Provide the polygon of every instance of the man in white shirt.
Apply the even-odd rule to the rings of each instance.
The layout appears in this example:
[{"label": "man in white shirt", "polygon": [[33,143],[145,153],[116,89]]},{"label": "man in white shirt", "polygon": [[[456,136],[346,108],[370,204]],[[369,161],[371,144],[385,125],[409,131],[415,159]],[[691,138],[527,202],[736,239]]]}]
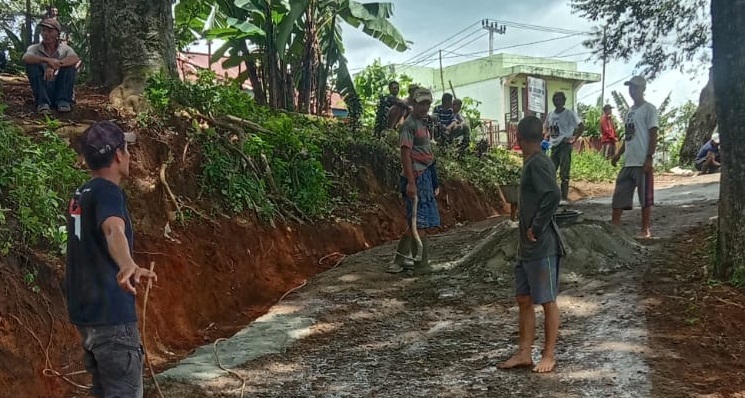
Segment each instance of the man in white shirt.
[{"label": "man in white shirt", "polygon": [[637,237],[645,239],[650,238],[651,209],[654,203],[653,166],[653,156],[656,149],[659,120],[657,109],[651,104],[645,101],[644,94],[646,87],[646,80],[640,76],[635,76],[624,84],[629,87],[629,93],[634,102],[627,114],[624,121],[625,127],[625,136],[623,144],[619,152],[612,158],[612,165],[616,165],[621,156],[625,153],[624,165],[617,178],[616,185],[612,201],[612,221],[614,225],[620,226],[623,211],[632,209],[634,192],[636,189],[642,210],[641,230]]},{"label": "man in white shirt", "polygon": [[551,150],[551,158],[556,168],[559,172],[561,183],[561,205],[567,204],[568,199],[569,185],[572,151],[575,140],[581,135],[585,128],[583,123],[579,116],[573,111],[565,108],[566,100],[566,95],[562,92],[556,92],[552,98],[555,109],[549,113],[544,123],[544,136],[549,139]]}]

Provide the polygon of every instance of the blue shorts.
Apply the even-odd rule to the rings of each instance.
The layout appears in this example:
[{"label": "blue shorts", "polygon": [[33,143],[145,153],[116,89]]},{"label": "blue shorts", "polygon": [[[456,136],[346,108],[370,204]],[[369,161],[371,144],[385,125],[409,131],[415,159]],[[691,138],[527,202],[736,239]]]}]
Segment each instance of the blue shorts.
[{"label": "blue shorts", "polygon": [[[437,203],[434,192],[435,188],[433,179],[436,178],[432,167],[424,170],[424,172],[416,178],[418,203],[417,210],[417,229],[423,229],[436,227],[440,227],[440,218]],[[407,178],[401,177],[400,182],[400,188],[406,204],[406,217],[408,226],[411,227],[412,211],[413,201],[406,194]]]},{"label": "blue shorts", "polygon": [[534,304],[543,304],[555,301],[558,295],[559,279],[560,257],[548,257],[539,260],[529,261],[518,261],[515,266],[516,292],[516,296],[523,296],[527,295],[531,296]]}]

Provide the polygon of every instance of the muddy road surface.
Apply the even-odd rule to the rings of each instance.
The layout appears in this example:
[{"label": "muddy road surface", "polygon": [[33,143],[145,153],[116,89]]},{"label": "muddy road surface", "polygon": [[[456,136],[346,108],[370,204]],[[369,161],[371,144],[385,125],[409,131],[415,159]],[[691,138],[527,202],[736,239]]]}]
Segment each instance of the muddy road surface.
[{"label": "muddy road surface", "polygon": [[[528,370],[501,371],[497,367],[517,346],[517,309],[513,300],[512,266],[516,245],[516,226],[507,220],[496,219],[470,224],[431,238],[432,262],[440,266],[438,272],[409,279],[383,272],[393,256],[395,242],[347,257],[339,266],[311,280],[287,296],[262,317],[231,338],[196,350],[194,354],[157,377],[167,396],[190,397],[240,397],[243,380],[245,397],[654,397],[647,357],[650,353],[640,282],[644,269],[666,240],[680,231],[707,223],[716,213],[716,181],[709,177],[694,184],[657,190],[660,205],[653,212],[653,231],[657,239],[639,241],[634,239],[640,217],[639,210],[627,212],[621,229],[608,225],[609,205],[602,199],[579,202],[570,206],[585,213],[577,222],[562,229],[572,250],[562,263],[560,305],[562,321],[555,373],[536,376]],[[539,358],[542,344],[542,312],[537,309],[537,338],[533,350],[534,361]],[[224,367],[235,371],[232,375],[217,366],[215,351]]]}]

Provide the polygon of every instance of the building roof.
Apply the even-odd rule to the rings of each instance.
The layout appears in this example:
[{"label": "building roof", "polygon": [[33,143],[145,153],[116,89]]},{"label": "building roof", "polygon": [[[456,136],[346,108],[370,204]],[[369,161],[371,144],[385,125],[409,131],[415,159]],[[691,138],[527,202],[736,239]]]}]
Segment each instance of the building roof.
[{"label": "building roof", "polygon": [[[236,80],[242,71],[241,66],[225,68],[221,65],[229,58],[223,57],[210,65],[208,54],[192,52],[181,52],[177,54],[177,67],[179,72],[179,76],[185,79],[191,80],[195,80],[198,69],[210,69],[215,72],[219,79],[223,79],[227,78]],[[251,90],[252,87],[248,79],[241,85],[246,89]]]},{"label": "building roof", "polygon": [[595,73],[575,71],[527,65],[519,65],[504,69],[508,72],[507,76],[514,76],[523,74],[538,77],[549,77],[567,80],[572,80],[587,83],[592,83],[600,81],[601,75]]}]

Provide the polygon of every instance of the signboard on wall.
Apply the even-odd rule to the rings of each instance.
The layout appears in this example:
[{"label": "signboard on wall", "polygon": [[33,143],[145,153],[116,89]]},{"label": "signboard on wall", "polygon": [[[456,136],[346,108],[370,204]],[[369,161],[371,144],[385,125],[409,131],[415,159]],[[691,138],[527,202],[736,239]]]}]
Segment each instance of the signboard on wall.
[{"label": "signboard on wall", "polygon": [[546,81],[538,78],[529,77],[527,78],[528,104],[528,110],[539,113],[546,113],[546,98],[547,94],[546,85]]},{"label": "signboard on wall", "polygon": [[511,85],[509,94],[510,100],[510,113],[509,113],[511,121],[515,121],[519,119],[519,113],[518,87],[512,87]]}]

